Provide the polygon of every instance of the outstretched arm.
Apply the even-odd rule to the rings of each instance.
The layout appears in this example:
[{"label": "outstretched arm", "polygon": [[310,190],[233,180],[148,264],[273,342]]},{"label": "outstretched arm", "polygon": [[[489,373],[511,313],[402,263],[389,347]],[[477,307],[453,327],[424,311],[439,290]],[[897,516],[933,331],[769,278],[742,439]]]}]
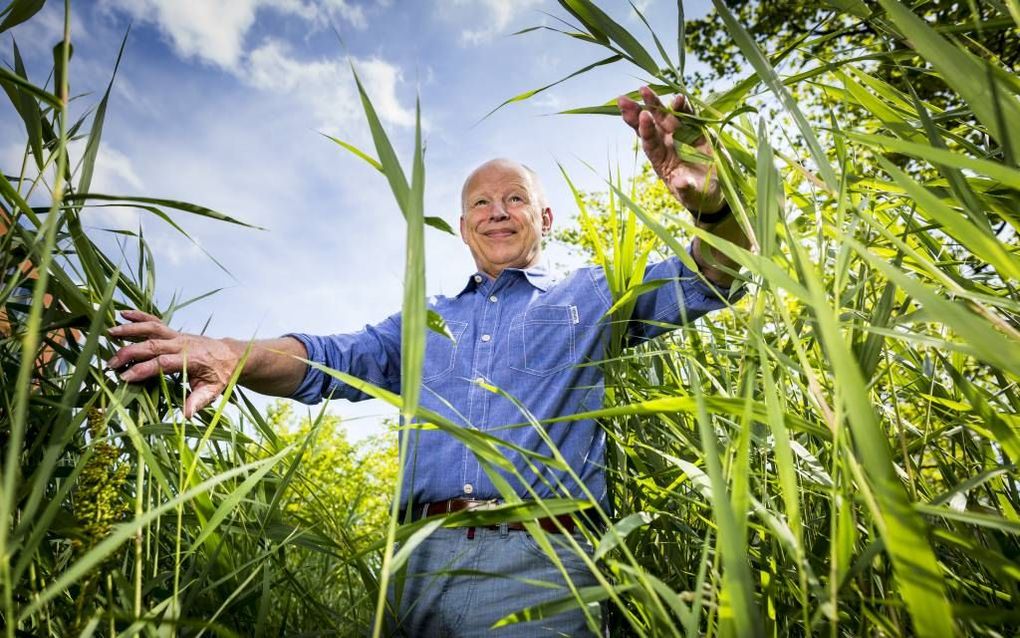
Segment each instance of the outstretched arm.
[{"label": "outstretched arm", "polygon": [[[120,315],[129,322],[108,329],[108,336],[137,342],[119,349],[106,364],[115,371],[129,364],[134,364],[120,374],[120,378],[129,382],[139,382],[161,373],[182,372],[187,365],[187,377],[192,391],[185,402],[184,413],[187,419],[209,404],[222,393],[248,347],[248,342],[229,338],[219,339],[175,331],[164,324],[159,318],[137,310],[125,310]],[[305,375],[307,365],[293,357],[307,358],[306,348],[299,340],[290,337],[254,341],[239,378],[240,384],[259,393],[276,396],[289,396],[295,392]]]},{"label": "outstretched arm", "polygon": [[[649,87],[643,86],[640,90],[645,105],[644,109],[636,102],[623,95],[617,100],[623,120],[638,133],[643,149],[653,168],[675,198],[694,215],[696,224],[724,239],[745,247],[749,246],[749,240],[731,214],[720,220],[710,220],[711,216],[723,210],[725,203],[714,166],[711,162],[686,160],[680,157],[674,144],[674,136],[682,130],[683,124],[672,112],[692,112],[683,95],[675,96],[669,111]],[[699,239],[695,237],[692,253],[702,273],[711,281],[723,287],[729,286],[734,278],[719,268],[737,269],[737,264],[715,249],[702,246]],[[701,135],[691,145],[699,152],[710,157],[713,153],[707,138]]]}]

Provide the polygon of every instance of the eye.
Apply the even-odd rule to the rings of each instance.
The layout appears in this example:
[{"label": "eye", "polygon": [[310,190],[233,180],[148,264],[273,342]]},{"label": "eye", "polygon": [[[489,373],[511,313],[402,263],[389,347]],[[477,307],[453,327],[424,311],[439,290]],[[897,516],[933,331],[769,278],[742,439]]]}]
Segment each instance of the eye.
[{"label": "eye", "polygon": [[477,207],[486,205],[489,201],[485,199],[480,199],[475,201],[472,205],[473,207]]},{"label": "eye", "polygon": [[525,201],[524,197],[520,195],[514,194],[509,197],[510,202],[511,201],[520,203]]}]

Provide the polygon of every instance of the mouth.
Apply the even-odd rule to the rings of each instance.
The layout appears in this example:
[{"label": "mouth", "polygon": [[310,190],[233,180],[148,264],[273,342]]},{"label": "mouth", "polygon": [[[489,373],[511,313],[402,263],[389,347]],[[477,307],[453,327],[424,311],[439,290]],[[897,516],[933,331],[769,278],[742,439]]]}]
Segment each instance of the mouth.
[{"label": "mouth", "polygon": [[516,234],[516,231],[509,229],[497,229],[484,232],[483,235],[489,238],[498,239],[502,239],[510,237]]}]

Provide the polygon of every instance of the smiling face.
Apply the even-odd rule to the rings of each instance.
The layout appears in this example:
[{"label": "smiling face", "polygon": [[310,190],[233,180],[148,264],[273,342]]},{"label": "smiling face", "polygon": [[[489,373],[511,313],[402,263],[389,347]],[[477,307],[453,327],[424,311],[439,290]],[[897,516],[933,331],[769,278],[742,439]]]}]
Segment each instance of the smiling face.
[{"label": "smiling face", "polygon": [[527,268],[537,264],[541,255],[541,239],[552,225],[552,210],[546,206],[541,187],[534,173],[525,167],[509,160],[498,159],[487,162],[475,170],[465,183],[462,193],[462,215],[460,219],[460,229],[463,240],[469,247],[478,269],[495,278],[506,268]]}]

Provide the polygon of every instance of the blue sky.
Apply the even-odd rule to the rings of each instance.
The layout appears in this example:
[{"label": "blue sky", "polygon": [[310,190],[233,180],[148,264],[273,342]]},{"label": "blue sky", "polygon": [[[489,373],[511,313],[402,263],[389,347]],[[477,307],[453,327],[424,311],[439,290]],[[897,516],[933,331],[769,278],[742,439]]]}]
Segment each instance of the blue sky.
[{"label": "blue sky", "polygon": [[[91,92],[76,103],[94,106],[109,79],[120,41],[129,23],[132,28],[111,99],[93,191],[180,199],[204,205],[269,230],[255,231],[178,214],[176,220],[232,273],[229,277],[188,241],[148,214],[118,209],[96,209],[85,218],[92,228],[143,228],[157,261],[158,299],[164,308],[174,294],[187,299],[223,286],[221,293],[178,312],[173,327],[196,332],[210,319],[208,335],[267,338],[293,331],[325,334],[355,330],[400,308],[404,225],[382,175],[319,134],[326,133],[372,149],[347,62],[353,61],[405,161],[413,133],[414,99],[421,96],[427,146],[426,212],[458,225],[460,184],[473,167],[494,156],[510,157],[531,165],[543,178],[559,226],[570,222],[575,206],[555,163],[561,162],[583,189],[600,189],[600,178],[583,165],[631,164],[633,132],[620,121],[602,116],[555,116],[554,111],[600,103],[646,81],[638,68],[619,64],[567,82],[527,102],[511,105],[479,124],[482,116],[505,99],[557,79],[604,56],[603,50],[546,30],[508,38],[510,33],[529,26],[554,23],[544,12],[565,16],[553,0],[111,0],[74,0],[72,94]],[[426,256],[428,288],[432,294],[455,294],[475,268],[461,239],[429,231]],[[12,30],[35,81],[44,78],[62,27],[62,3],[51,0],[40,15]],[[23,152],[23,130],[13,107],[0,106],[0,159],[6,172],[16,172]],[[376,401],[358,406],[338,401],[331,408],[350,419],[352,437],[379,430],[377,415],[390,412]],[[676,4],[667,0],[637,2],[667,41],[675,41]],[[600,4],[633,33],[645,33],[626,1],[612,0]],[[686,3],[688,18],[705,14],[706,2]],[[10,35],[3,35],[3,61],[11,61]],[[331,25],[338,29],[347,50],[339,44]]]}]

